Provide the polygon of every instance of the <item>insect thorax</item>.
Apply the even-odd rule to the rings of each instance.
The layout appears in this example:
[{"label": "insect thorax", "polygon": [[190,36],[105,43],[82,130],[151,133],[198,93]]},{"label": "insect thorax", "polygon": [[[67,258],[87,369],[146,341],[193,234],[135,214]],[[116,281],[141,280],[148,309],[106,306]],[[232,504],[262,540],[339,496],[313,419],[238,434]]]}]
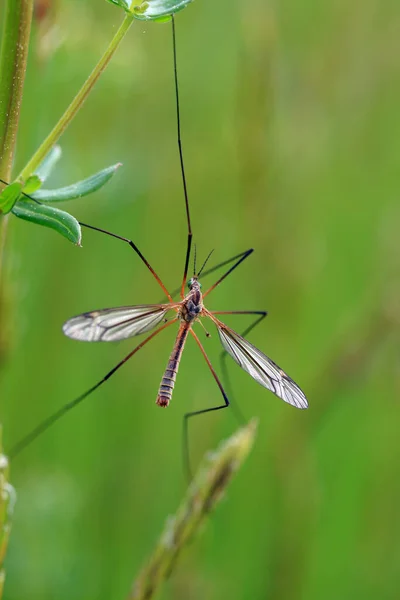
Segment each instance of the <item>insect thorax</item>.
[{"label": "insect thorax", "polygon": [[190,291],[185,298],[182,304],[181,310],[179,315],[181,319],[187,322],[191,322],[197,318],[201,312],[203,308],[202,296],[200,284],[195,280],[191,286]]}]

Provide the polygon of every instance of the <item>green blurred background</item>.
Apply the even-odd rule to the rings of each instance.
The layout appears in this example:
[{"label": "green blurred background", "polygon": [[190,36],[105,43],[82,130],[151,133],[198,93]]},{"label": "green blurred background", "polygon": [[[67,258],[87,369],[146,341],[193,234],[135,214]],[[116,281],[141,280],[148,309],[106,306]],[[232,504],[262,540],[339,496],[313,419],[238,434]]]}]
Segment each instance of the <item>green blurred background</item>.
[{"label": "green blurred background", "polygon": [[[400,6],[397,0],[330,1],[198,0],[176,17],[184,150],[195,238],[200,259],[215,247],[215,263],[253,246],[257,252],[208,298],[208,309],[268,309],[269,317],[250,334],[250,340],[278,362],[304,389],[310,401],[309,411],[297,411],[277,399],[229,361],[235,396],[246,417],[259,416],[259,435],[253,452],[203,533],[186,551],[160,596],[164,599],[392,599],[399,597],[400,575],[399,390],[400,206]],[[11,467],[18,500],[7,562],[6,599],[125,599],[134,577],[146,560],[168,515],[174,512],[185,490],[181,453],[182,413],[220,403],[220,394],[196,345],[188,340],[170,409],[161,411],[155,405],[156,392],[176,334],[171,328],[145,348],[99,391],[26,450]],[[177,150],[170,25],[136,23],[61,143],[64,156],[49,184],[66,185],[120,160],[124,166],[100,193],[65,205],[78,219],[134,239],[170,289],[180,284],[187,236]],[[47,415],[88,388],[135,346],[135,340],[115,345],[80,344],[62,336],[61,325],[69,317],[92,308],[158,302],[161,290],[127,245],[86,230],[80,250],[52,232],[12,218],[7,246],[10,316],[5,361],[0,375],[5,450]],[[19,134],[16,173],[31,156],[79,88],[121,22],[121,11],[101,0],[42,2],[34,24]],[[193,464],[238,426],[231,410],[192,421],[190,440]],[[220,346],[216,333],[209,341],[198,331],[217,369]],[[229,317],[225,321],[240,332],[248,324],[248,317]]]}]

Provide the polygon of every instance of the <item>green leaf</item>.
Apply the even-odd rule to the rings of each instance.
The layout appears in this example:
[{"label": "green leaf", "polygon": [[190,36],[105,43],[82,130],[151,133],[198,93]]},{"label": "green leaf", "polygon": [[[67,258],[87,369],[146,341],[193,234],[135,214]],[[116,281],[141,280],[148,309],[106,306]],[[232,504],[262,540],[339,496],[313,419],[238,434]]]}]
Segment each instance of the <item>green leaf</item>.
[{"label": "green leaf", "polygon": [[37,169],[36,168],[35,175],[41,180],[42,184],[50,175],[54,167],[58,161],[61,157],[62,152],[60,146],[56,145],[51,148],[51,149]]},{"label": "green leaf", "polygon": [[38,190],[41,186],[42,185],[42,181],[38,175],[31,175],[33,176],[29,177],[25,184],[23,188],[23,192],[29,195],[33,193]]},{"label": "green leaf", "polygon": [[131,7],[132,13],[134,17],[140,20],[158,20],[162,21],[167,20],[169,16],[185,8],[192,0],[144,0],[140,5]]},{"label": "green leaf", "polygon": [[170,22],[172,18],[172,15],[168,15],[159,17],[153,19],[153,21],[159,23],[163,23]]},{"label": "green leaf", "polygon": [[58,232],[76,245],[81,245],[81,229],[77,220],[71,215],[65,212],[50,206],[38,204],[27,200],[16,203],[12,210],[13,214],[18,217],[36,224],[51,228]]},{"label": "green leaf", "polygon": [[5,214],[11,211],[13,207],[20,197],[22,189],[22,183],[18,182],[14,182],[9,185],[4,189],[0,195],[0,211]]},{"label": "green leaf", "polygon": [[58,202],[78,198],[90,194],[99,189],[107,183],[122,164],[118,163],[109,167],[108,167],[86,179],[65,187],[52,190],[41,189],[32,195],[36,200],[40,200],[42,202]]},{"label": "green leaf", "polygon": [[130,8],[128,2],[125,0],[106,0],[109,2],[124,9],[125,11],[129,12]]}]

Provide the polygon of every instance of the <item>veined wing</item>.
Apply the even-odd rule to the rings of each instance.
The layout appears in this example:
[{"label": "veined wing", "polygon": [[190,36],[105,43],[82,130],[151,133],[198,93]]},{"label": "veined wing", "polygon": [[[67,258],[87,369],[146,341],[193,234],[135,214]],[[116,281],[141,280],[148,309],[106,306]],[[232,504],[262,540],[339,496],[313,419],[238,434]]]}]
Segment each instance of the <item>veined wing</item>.
[{"label": "veined wing", "polygon": [[104,309],[85,313],[72,318],[65,322],[63,329],[64,334],[71,338],[81,341],[95,342],[100,341],[118,341],[147,332],[157,326],[163,319],[166,313],[173,307],[170,304],[166,305],[143,305]]},{"label": "veined wing", "polygon": [[303,409],[308,408],[308,402],[303,392],[293,380],[277,365],[269,358],[248,341],[231,329],[213,319],[217,326],[220,339],[224,348],[240,366],[243,369],[251,375],[257,382],[271,391],[277,396],[286,402],[298,408]]}]

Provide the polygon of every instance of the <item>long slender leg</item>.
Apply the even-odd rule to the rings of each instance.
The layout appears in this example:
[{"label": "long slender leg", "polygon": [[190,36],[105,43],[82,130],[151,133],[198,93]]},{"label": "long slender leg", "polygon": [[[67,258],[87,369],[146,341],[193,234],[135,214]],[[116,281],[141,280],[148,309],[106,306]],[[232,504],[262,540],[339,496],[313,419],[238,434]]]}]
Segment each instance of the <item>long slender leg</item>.
[{"label": "long slender leg", "polygon": [[246,258],[249,254],[251,254],[252,253],[247,250],[245,251],[240,253],[232,257],[231,258],[221,262],[214,266],[204,271],[204,272],[201,277],[204,277],[214,272],[220,268],[228,264],[232,263],[232,262],[245,256],[246,254]]},{"label": "long slender leg", "polygon": [[[232,410],[236,413],[236,417],[243,423],[246,421],[235,399],[232,388],[226,361],[228,354],[225,350],[222,350],[219,358],[222,377],[229,394]],[[267,311],[212,311],[212,314],[230,314],[239,315],[244,314],[253,315],[257,315],[257,318],[241,333],[242,337],[246,336],[251,331],[268,315]]]},{"label": "long slender leg", "polygon": [[185,203],[188,232],[187,246],[183,278],[181,288],[181,297],[184,298],[185,287],[186,283],[189,264],[192,240],[192,233],[188,195],[182,148],[181,133],[180,108],[178,79],[177,66],[176,36],[174,15],[172,15],[172,30],[173,52],[174,75],[176,103],[177,123],[177,138],[179,153]]},{"label": "long slender leg", "polygon": [[[247,250],[240,253],[226,260],[221,262],[214,266],[208,269],[202,274],[202,278],[214,272],[220,268],[229,264],[236,260],[237,260],[243,257],[247,258],[250,252]],[[181,286],[178,288],[174,289],[171,295],[173,297],[181,291]],[[164,301],[165,297],[163,297],[159,303],[161,303]]]},{"label": "long slender leg", "polygon": [[184,415],[183,436],[183,449],[185,470],[190,481],[192,479],[192,475],[189,462],[188,443],[188,419],[191,417],[210,412],[226,408],[230,405],[230,403],[222,385],[206,353],[196,333],[191,328],[190,333],[194,338],[200,349],[222,394],[224,400],[224,404],[197,411],[187,413]]},{"label": "long slender leg", "polygon": [[[163,290],[165,294],[172,303],[174,301],[165,286],[159,277],[149,263],[145,258],[133,241],[108,231],[97,227],[86,224],[82,222],[78,221],[81,226],[92,230],[97,231],[114,238],[128,243],[130,247],[134,250],[150,271],[153,275]],[[23,192],[22,191],[22,195],[28,198],[38,204],[40,205],[43,204],[32,196]],[[9,185],[7,182],[0,178],[0,182]]]},{"label": "long slender leg", "polygon": [[203,294],[203,298],[204,298],[214,289],[231,273],[249,256],[253,253],[254,249],[252,248],[243,253],[243,254],[229,270],[219,279]]},{"label": "long slender leg", "polygon": [[172,303],[174,301],[163,283],[160,278],[140,251],[133,241],[103,229],[94,226],[79,222],[80,225],[89,229],[100,232],[114,238],[125,242],[133,249],[143,262],[153,275],[160,286],[163,290],[165,294]]},{"label": "long slender leg", "polygon": [[60,409],[44,420],[19,442],[13,447],[9,453],[10,458],[15,458],[24,449],[40,435],[68,412],[79,404],[104,383],[121,367],[146,344],[159,333],[178,319],[176,318],[173,320],[169,321],[157,329],[137,346],[98,382],[88,390],[77,398],[61,407]]},{"label": "long slender leg", "polygon": [[[250,311],[246,310],[242,311],[242,310],[238,311],[234,310],[236,311],[208,311],[212,314],[217,315],[259,315],[261,316],[259,320],[260,320],[266,317],[268,313],[267,311]],[[257,323],[253,323],[252,325],[247,328],[243,334],[240,334],[243,336],[247,334],[255,325]]]}]

